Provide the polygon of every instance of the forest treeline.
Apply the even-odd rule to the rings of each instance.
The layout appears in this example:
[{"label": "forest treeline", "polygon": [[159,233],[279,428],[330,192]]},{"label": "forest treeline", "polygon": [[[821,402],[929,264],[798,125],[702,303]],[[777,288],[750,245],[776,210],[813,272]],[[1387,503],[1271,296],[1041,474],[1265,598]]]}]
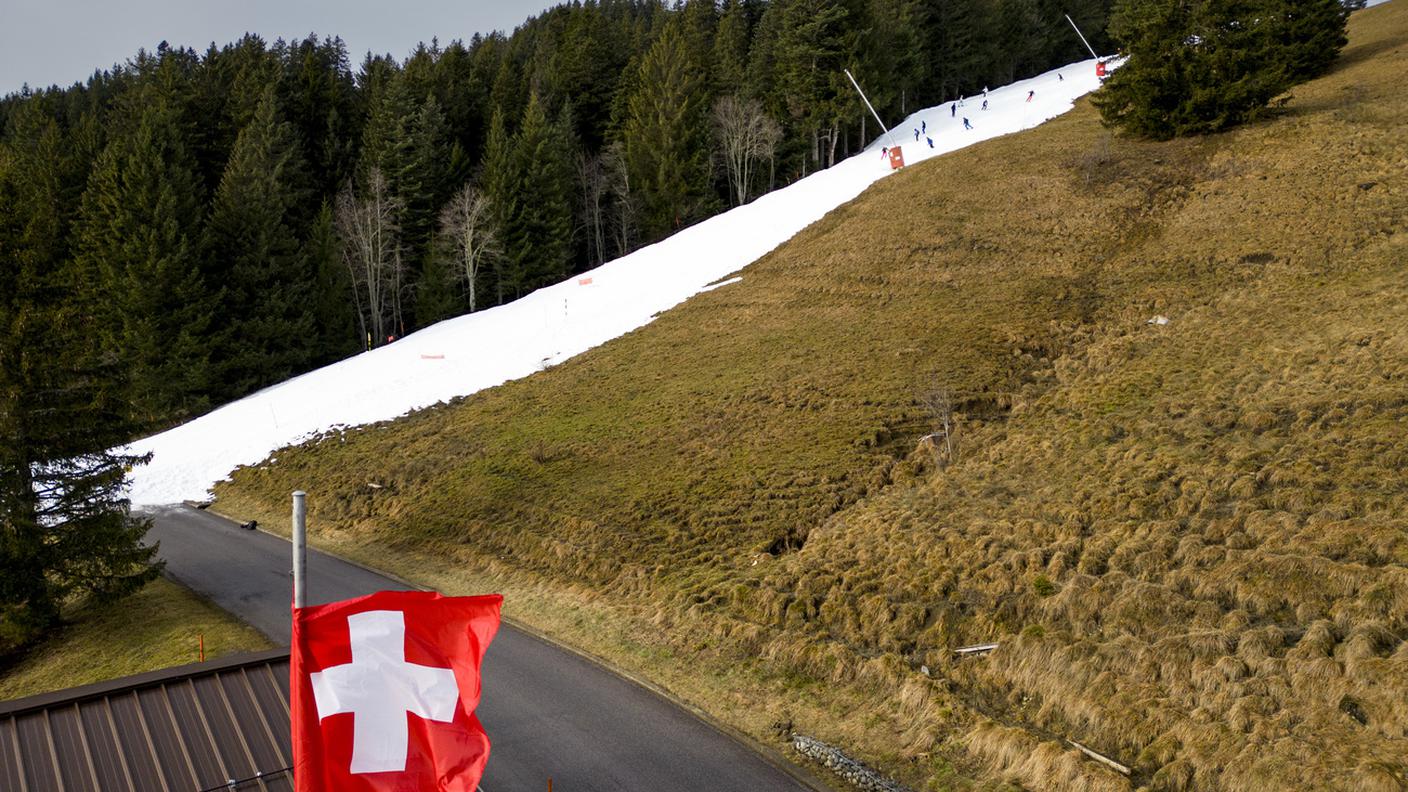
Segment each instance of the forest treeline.
[{"label": "forest treeline", "polygon": [[1109,0],[734,0],[667,5],[640,0],[607,0],[556,6],[512,32],[421,46],[404,60],[368,54],[355,69],[341,39],[315,36],[271,44],[255,35],[204,52],[163,45],[71,87],[19,92],[0,102],[0,252],[6,272],[0,311],[9,329],[0,366],[18,394],[43,361],[20,364],[22,343],[33,343],[57,317],[85,316],[82,356],[97,370],[123,372],[103,394],[104,404],[122,405],[130,432],[149,431],[453,315],[491,307],[623,254],[837,161],[862,147],[879,132],[841,73],[851,68],[887,119],[1086,56],[1063,16],[1069,12],[1098,48],[1104,46]]}]

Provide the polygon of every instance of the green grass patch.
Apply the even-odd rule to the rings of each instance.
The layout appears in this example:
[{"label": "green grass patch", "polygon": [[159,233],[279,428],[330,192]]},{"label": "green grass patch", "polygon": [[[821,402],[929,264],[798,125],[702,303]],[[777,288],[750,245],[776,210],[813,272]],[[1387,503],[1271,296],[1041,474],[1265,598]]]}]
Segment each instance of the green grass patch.
[{"label": "green grass patch", "polygon": [[273,645],[257,631],[176,583],[160,577],[135,594],[116,603],[100,606],[80,606],[67,615],[68,623],[0,672],[0,700],[8,700],[199,661],[199,637],[203,635],[207,660],[228,654],[269,648]]}]

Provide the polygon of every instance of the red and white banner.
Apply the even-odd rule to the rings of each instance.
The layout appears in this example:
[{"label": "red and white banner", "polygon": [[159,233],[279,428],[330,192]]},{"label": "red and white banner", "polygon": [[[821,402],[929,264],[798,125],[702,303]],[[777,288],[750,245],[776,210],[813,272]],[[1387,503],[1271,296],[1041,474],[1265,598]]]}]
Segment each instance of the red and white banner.
[{"label": "red and white banner", "polygon": [[474,713],[480,698],[480,665],[500,622],[501,596],[446,597],[430,592],[380,592],[360,598],[294,609],[290,668],[291,716],[295,789],[299,792],[475,792],[490,751],[489,740]]}]

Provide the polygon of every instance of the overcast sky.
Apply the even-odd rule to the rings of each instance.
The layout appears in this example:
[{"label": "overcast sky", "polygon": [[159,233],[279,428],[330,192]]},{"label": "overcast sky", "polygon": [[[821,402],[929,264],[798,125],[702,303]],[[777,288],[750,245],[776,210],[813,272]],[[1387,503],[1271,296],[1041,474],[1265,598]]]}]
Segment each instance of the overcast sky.
[{"label": "overcast sky", "polygon": [[509,32],[527,18],[563,0],[261,0],[0,0],[0,95],[16,91],[27,82],[32,88],[57,84],[65,87],[133,56],[140,47],[152,50],[164,39],[174,46],[190,46],[202,53],[212,41],[222,45],[252,31],[271,43],[277,38],[291,39],[312,33],[341,36],[346,43],[354,69],[368,50],[404,58],[418,42],[437,37],[443,43],[496,29]]}]

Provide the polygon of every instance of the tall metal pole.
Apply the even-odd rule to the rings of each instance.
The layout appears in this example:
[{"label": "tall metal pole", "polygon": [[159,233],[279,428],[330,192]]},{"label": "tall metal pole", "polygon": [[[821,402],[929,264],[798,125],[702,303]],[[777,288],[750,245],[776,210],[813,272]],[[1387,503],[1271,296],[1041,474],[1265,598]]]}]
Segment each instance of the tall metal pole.
[{"label": "tall metal pole", "polygon": [[1074,22],[1067,13],[1065,16],[1084,44],[1094,59],[1099,60],[1099,56],[1095,52]]},{"label": "tall metal pole", "polygon": [[885,132],[888,137],[889,130],[879,116],[860,87],[855,79],[851,74],[848,69],[842,69],[858,92],[869,110]]},{"label": "tall metal pole", "polygon": [[846,78],[850,78],[850,85],[856,86],[856,93],[860,93],[860,101],[865,101],[866,107],[870,107],[870,114],[876,118],[876,123],[880,125],[881,130],[884,130],[884,134],[890,134],[890,127],[886,127],[880,119],[880,114],[876,112],[869,99],[866,99],[866,92],[860,89],[860,83],[856,83],[856,78],[850,77],[850,69],[842,69],[846,74]]},{"label": "tall metal pole", "polygon": [[306,494],[302,491],[295,491],[292,495],[292,541],[293,563],[293,607],[303,608],[306,602]]}]

